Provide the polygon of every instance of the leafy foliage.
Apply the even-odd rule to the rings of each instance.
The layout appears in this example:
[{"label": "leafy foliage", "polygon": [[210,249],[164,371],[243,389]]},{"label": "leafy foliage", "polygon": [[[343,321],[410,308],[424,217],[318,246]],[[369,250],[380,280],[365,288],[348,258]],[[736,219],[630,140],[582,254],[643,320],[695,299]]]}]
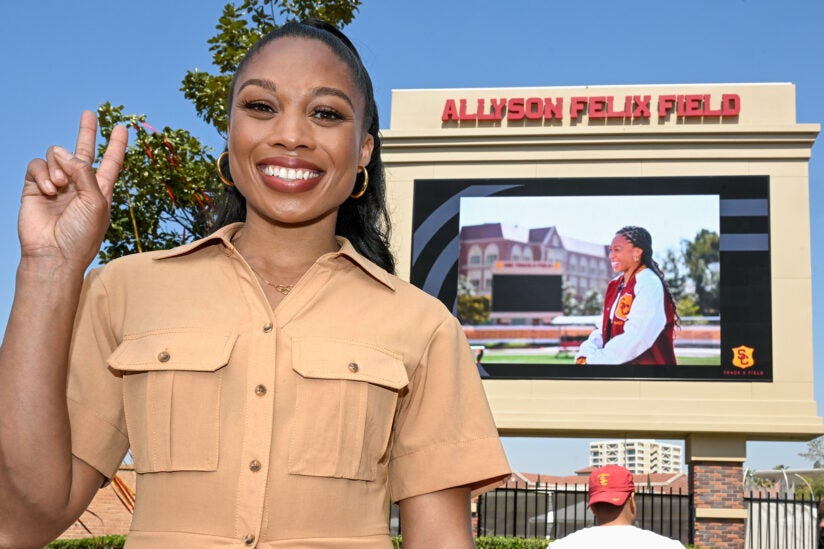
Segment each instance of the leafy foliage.
[{"label": "leafy foliage", "polygon": [[577,314],[577,312],[580,308],[580,304],[574,287],[566,285],[564,285],[562,292],[562,298],[563,314],[568,316]]},{"label": "leafy foliage", "polygon": [[550,540],[530,538],[502,537],[479,537],[475,539],[477,549],[541,549],[547,547]]},{"label": "leafy foliage", "polygon": [[813,463],[813,467],[817,469],[824,468],[824,436],[812,440],[807,443],[807,450],[804,452],[800,452],[798,455]]},{"label": "leafy foliage", "polygon": [[[818,501],[824,497],[824,478],[822,477],[801,476],[801,482],[795,485],[794,497],[798,499],[812,499]],[[812,489],[812,495],[810,492],[810,486]]]},{"label": "leafy foliage", "polygon": [[213,62],[219,73],[215,75],[197,70],[188,71],[183,81],[181,90],[186,98],[193,102],[199,116],[205,121],[213,125],[221,134],[225,136],[227,120],[226,104],[232,77],[244,55],[258,39],[278,26],[275,12],[276,8],[285,22],[312,17],[321,18],[342,28],[352,22],[361,0],[328,0],[322,1],[308,0],[282,0],[278,2],[271,0],[244,0],[239,6],[226,4],[216,27],[217,34],[208,40],[213,57]]},{"label": "leafy foliage", "polygon": [[[545,549],[551,540],[532,538],[504,537],[497,536],[495,537],[488,537],[483,536],[474,538],[477,549]],[[402,538],[399,536],[392,536],[393,549],[402,549]]]},{"label": "leafy foliage", "polygon": [[719,269],[720,255],[719,249],[720,237],[716,232],[703,229],[698,232],[693,240],[682,240],[680,251],[667,250],[661,264],[668,286],[675,300],[677,311],[680,317],[718,315],[720,310],[720,298],[719,289],[720,273]]},{"label": "leafy foliage", "polygon": [[751,490],[772,488],[775,484],[773,479],[761,476],[756,476],[752,469],[748,469],[745,473],[744,484],[746,488]]},{"label": "leafy foliage", "polygon": [[457,316],[463,324],[477,325],[484,324],[488,324],[490,320],[490,300],[488,296],[478,296],[473,285],[465,275],[458,276],[457,297]]},{"label": "leafy foliage", "polygon": [[563,303],[563,314],[568,316],[573,315],[597,315],[601,314],[603,305],[603,291],[592,289],[586,292],[580,300],[574,287],[565,285],[563,289],[562,297]]},{"label": "leafy foliage", "polygon": [[[103,263],[120,256],[142,251],[171,248],[195,237],[206,234],[213,219],[213,198],[220,186],[214,167],[214,159],[195,137],[185,130],[174,130],[168,127],[159,132],[146,123],[146,115],[124,115],[122,106],[113,107],[108,101],[99,107],[98,114],[102,134],[107,140],[115,125],[122,124],[133,130],[134,136],[126,154],[124,165],[114,191],[110,226],[106,234],[106,242],[99,256]],[[104,150],[101,145],[99,155]]]},{"label": "leafy foliage", "polygon": [[603,302],[603,291],[598,291],[594,289],[590,289],[584,296],[582,301],[580,302],[578,314],[583,315],[597,315],[602,312]]},{"label": "leafy foliage", "polygon": [[[477,549],[543,549],[547,547],[550,540],[530,538],[504,537],[476,537],[475,541]],[[52,543],[45,549],[122,549],[127,539],[123,536],[105,536],[105,537],[71,540],[60,540]],[[394,535],[391,540],[393,549],[402,549],[402,538]],[[686,549],[702,549],[701,547],[687,544]]]},{"label": "leafy foliage", "polygon": [[457,309],[458,317],[463,324],[477,325],[488,324],[490,320],[490,301],[488,296],[457,295]]},{"label": "leafy foliage", "polygon": [[[549,540],[542,539],[507,537],[479,537],[475,539],[477,549],[542,549],[547,547]],[[81,539],[77,540],[59,540],[49,545],[46,549],[122,549],[126,540],[125,536],[105,536],[105,537]],[[402,549],[402,539],[399,535],[391,538],[393,549]]]},{"label": "leafy foliage", "polygon": [[90,538],[67,540],[58,540],[49,544],[46,549],[123,549],[126,540],[125,536],[111,535],[113,536],[105,536]]},{"label": "leafy foliage", "polygon": [[[133,133],[124,165],[114,191],[111,224],[99,255],[100,262],[105,262],[130,253],[170,248],[206,235],[212,223],[216,198],[221,193],[221,184],[216,175],[214,152],[186,130],[165,127],[159,132],[148,124],[146,115],[124,114],[123,107],[106,102],[98,108],[102,136],[107,140],[115,124],[125,124]],[[226,4],[216,26],[216,33],[208,42],[217,74],[195,70],[186,72],[180,90],[193,104],[199,117],[225,137],[227,120],[226,101],[233,74],[245,53],[263,35],[284,22],[317,16],[342,28],[353,20],[362,0],[245,0]],[[97,161],[103,156],[101,146]]]},{"label": "leafy foliage", "polygon": [[713,231],[702,229],[692,242],[684,241],[683,257],[694,289],[700,311],[705,315],[719,315],[720,307],[719,287],[720,273],[718,268],[720,259],[719,250],[720,236]]}]

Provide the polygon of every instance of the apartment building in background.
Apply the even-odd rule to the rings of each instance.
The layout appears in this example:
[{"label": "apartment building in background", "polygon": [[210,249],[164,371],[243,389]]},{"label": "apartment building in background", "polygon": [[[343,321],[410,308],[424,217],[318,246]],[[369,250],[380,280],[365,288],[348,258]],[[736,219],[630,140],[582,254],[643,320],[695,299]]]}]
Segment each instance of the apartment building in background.
[{"label": "apartment building in background", "polygon": [[681,473],[683,460],[682,449],[680,445],[663,443],[648,439],[624,439],[620,440],[595,441],[590,443],[590,465],[596,467],[612,464],[624,466],[635,474],[660,473]]}]

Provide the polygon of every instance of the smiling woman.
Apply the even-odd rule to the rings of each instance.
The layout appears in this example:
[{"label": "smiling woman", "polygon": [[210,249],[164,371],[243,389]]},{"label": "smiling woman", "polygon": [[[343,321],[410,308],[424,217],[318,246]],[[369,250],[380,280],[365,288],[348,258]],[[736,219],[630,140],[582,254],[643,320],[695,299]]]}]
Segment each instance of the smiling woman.
[{"label": "smiling woman", "polygon": [[77,518],[100,486],[113,476],[126,451],[132,449],[139,493],[127,547],[356,547],[389,549],[386,498],[400,503],[405,547],[472,547],[469,496],[493,487],[510,473],[469,347],[457,320],[436,300],[393,275],[377,116],[370,79],[350,42],[335,28],[317,20],[283,25],[253,47],[239,67],[231,90],[227,148],[218,165],[226,196],[213,235],[180,248],[125,257],[83,276],[104,235],[112,189],[127,145],[125,129],[115,129],[97,174],[91,168],[97,122],[91,112],[83,115],[75,155],[57,146],[29,164],[20,216],[21,259],[14,305],[0,356],[0,400],[8,404],[0,422],[0,547],[40,547]]},{"label": "smiling woman", "polygon": [[233,98],[228,127],[228,146],[230,171],[240,193],[246,200],[247,230],[257,226],[253,218],[264,218],[267,225],[281,223],[292,225],[303,223],[328,225],[325,231],[329,238],[330,250],[336,248],[333,237],[338,208],[354,190],[357,172],[369,163],[374,142],[365,125],[365,101],[351,78],[347,65],[323,42],[299,37],[288,37],[267,43],[240,68],[236,80],[239,84]]},{"label": "smiling woman", "polygon": [[652,237],[645,228],[634,226],[627,226],[617,231],[609,247],[609,257],[613,270],[620,275],[608,283],[605,297],[602,325],[591,333],[587,340],[582,343],[576,358],[576,364],[633,364],[676,365],[674,346],[674,328],[678,320],[673,297],[668,288],[661,269],[653,258]]}]

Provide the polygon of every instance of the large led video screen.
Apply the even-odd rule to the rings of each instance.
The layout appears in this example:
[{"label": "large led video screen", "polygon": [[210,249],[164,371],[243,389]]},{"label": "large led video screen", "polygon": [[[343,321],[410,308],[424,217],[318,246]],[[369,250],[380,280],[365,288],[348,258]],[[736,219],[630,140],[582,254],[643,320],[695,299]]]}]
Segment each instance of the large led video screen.
[{"label": "large led video screen", "polygon": [[[614,379],[772,381],[769,195],[768,176],[722,176],[714,177],[416,180],[414,186],[411,282],[440,299],[459,319],[476,356],[481,376],[492,379]],[[652,257],[644,283],[654,274],[671,297],[677,316],[669,353],[645,352],[620,363],[593,358],[580,365],[575,359],[596,344],[613,351],[644,327],[646,302],[622,294],[621,260],[609,252],[616,231],[626,226],[644,227],[652,237]],[[607,287],[613,279],[611,302],[607,298]],[[623,335],[617,327],[612,322],[622,322]]]}]

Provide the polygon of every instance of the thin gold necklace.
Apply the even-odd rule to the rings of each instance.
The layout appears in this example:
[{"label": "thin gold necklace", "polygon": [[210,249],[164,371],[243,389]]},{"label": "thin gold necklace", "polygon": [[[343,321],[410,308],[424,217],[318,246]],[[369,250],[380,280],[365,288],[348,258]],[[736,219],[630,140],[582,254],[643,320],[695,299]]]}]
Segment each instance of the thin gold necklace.
[{"label": "thin gold necklace", "polygon": [[292,289],[294,285],[286,285],[276,284],[270,281],[265,278],[257,271],[250,265],[249,266],[250,268],[257,277],[266,284],[274,288],[275,290],[284,295],[288,295]]},{"label": "thin gold necklace", "polygon": [[[257,277],[266,284],[272,287],[277,291],[283,295],[288,295],[291,291],[294,285],[286,285],[276,284],[271,282],[265,278],[247,262],[250,268]],[[240,230],[234,233],[230,240],[231,244],[236,247],[235,240],[239,235],[241,231]]]}]

